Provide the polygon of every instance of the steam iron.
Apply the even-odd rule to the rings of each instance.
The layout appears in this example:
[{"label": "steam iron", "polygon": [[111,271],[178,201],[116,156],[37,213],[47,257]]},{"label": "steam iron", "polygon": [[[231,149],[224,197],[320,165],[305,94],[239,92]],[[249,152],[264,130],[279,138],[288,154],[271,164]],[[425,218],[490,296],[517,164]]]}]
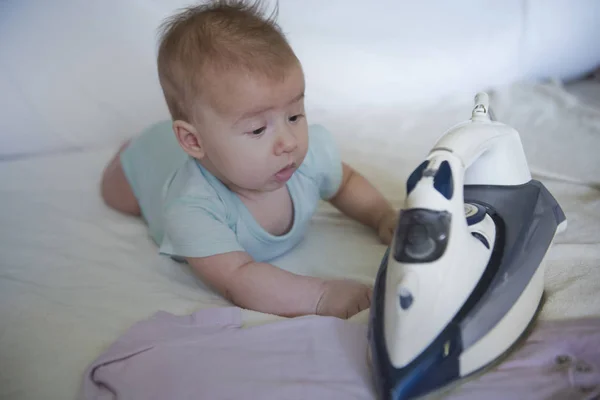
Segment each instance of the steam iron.
[{"label": "steam iron", "polygon": [[534,319],[544,291],[544,258],[556,234],[566,229],[566,218],[560,206],[543,184],[532,179],[518,131],[491,118],[487,93],[477,93],[470,120],[457,125],[445,132],[422,162],[407,179],[405,204],[400,213],[394,237],[382,260],[376,279],[369,319],[369,356],[376,390],[381,399],[413,399],[442,392],[493,363],[513,347]]}]

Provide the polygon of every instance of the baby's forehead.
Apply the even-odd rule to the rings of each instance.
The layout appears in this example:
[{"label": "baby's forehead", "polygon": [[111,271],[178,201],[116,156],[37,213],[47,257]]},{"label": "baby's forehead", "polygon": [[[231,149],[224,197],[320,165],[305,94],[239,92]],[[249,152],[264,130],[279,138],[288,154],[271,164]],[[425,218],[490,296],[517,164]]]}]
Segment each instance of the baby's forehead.
[{"label": "baby's forehead", "polygon": [[227,118],[237,118],[254,111],[258,111],[262,108],[282,107],[301,98],[304,92],[304,76],[300,67],[291,68],[279,77],[271,77],[260,74],[254,74],[242,71],[232,71],[228,73],[214,74],[204,87],[202,101],[220,115]]}]

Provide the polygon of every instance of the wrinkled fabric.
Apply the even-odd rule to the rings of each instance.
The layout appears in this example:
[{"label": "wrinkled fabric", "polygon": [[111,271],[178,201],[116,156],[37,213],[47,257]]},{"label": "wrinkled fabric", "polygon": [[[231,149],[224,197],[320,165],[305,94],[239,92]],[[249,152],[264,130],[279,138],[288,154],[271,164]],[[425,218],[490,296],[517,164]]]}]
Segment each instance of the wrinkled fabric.
[{"label": "wrinkled fabric", "polygon": [[[259,399],[376,399],[367,358],[367,330],[365,325],[335,318],[310,316],[279,321],[250,327],[243,327],[240,309],[230,307],[201,310],[189,316],[177,316],[161,311],[147,320],[139,322],[126,332],[86,369],[80,395],[81,399]],[[538,321],[529,337],[499,365],[467,380],[444,395],[448,400],[503,399],[597,399],[600,395],[600,319]]]},{"label": "wrinkled fabric", "polygon": [[251,327],[243,327],[240,309],[227,307],[200,311],[192,315],[180,317],[163,312],[158,313],[148,320],[137,323],[95,361],[86,372],[81,394],[82,399],[142,399],[146,400],[223,399],[360,399],[374,399],[366,357],[366,330],[364,325],[354,324],[337,318],[312,316],[297,318]]},{"label": "wrinkled fabric", "polygon": [[448,395],[447,400],[500,400],[509,399],[514,400],[545,399],[567,400],[600,399],[600,318],[589,319],[546,321],[539,321],[528,338],[521,346],[517,346],[507,358],[496,367],[471,380],[464,383]]}]

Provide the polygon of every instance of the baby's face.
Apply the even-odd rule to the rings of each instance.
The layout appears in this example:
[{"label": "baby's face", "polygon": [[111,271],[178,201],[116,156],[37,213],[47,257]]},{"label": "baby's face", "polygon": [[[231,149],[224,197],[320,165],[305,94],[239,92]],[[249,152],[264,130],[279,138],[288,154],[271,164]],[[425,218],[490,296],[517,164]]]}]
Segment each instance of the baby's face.
[{"label": "baby's face", "polygon": [[270,191],[283,187],[305,158],[308,146],[308,130],[304,107],[304,77],[300,67],[290,68],[284,80],[276,81],[238,75],[220,77],[211,93],[209,105],[204,104],[198,112],[198,132],[205,151],[204,165],[234,191]]}]

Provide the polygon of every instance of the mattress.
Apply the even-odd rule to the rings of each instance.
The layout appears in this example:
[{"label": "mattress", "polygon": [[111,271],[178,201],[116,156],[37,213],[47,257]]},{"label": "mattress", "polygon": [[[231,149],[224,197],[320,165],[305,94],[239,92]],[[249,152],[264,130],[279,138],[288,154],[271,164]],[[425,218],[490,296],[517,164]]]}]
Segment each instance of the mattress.
[{"label": "mattress", "polygon": [[[76,395],[85,367],[134,323],[161,310],[181,316],[205,308],[229,304],[197,279],[185,266],[158,255],[142,221],[110,210],[101,202],[98,184],[103,168],[116,149],[109,147],[23,158],[0,163],[0,322],[0,399],[72,399]],[[559,201],[569,220],[568,230],[558,238],[547,256],[546,300],[539,316],[543,319],[561,319],[600,315],[600,166],[597,155],[600,144],[600,110],[580,100],[558,84],[519,84],[497,89],[491,95],[497,118],[519,129],[534,177],[543,181]],[[346,160],[370,179],[398,208],[402,205],[405,179],[445,129],[469,117],[472,98],[459,96],[442,100],[435,107],[423,109],[362,108],[360,114],[352,109],[339,109],[334,112],[314,110],[309,118],[329,127],[337,137]],[[306,238],[297,249],[275,261],[276,265],[297,273],[334,277],[349,277],[372,283],[385,248],[371,232],[344,217],[329,205],[322,204],[315,215]],[[244,311],[244,324],[250,325],[274,321],[276,317],[256,312]],[[364,312],[352,318],[353,323],[367,323]]]}]

